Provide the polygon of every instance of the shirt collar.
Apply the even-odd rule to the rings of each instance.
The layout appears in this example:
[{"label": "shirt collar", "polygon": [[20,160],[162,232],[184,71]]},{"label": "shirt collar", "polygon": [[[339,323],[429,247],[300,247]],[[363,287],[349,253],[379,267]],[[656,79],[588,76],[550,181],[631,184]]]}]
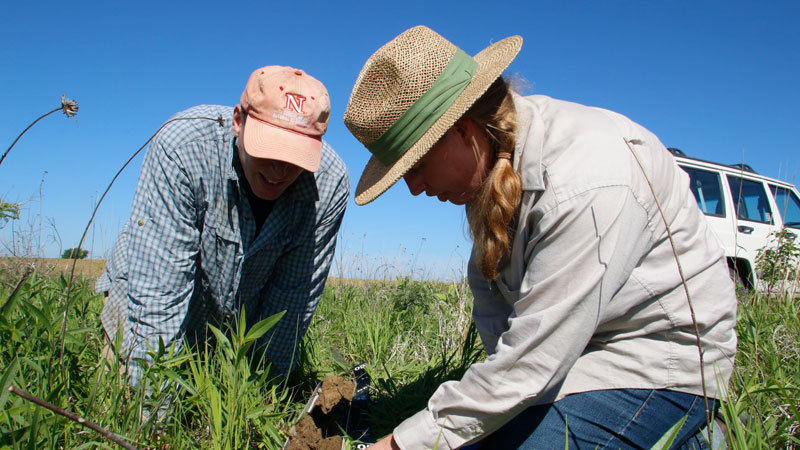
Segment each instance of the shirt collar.
[{"label": "shirt collar", "polygon": [[235,136],[231,141],[231,151],[225,153],[225,159],[223,167],[227,168],[227,179],[231,181],[238,182],[239,176],[238,176],[240,169],[241,171],[236,141]]},{"label": "shirt collar", "polygon": [[545,190],[544,173],[542,164],[543,148],[543,137],[544,123],[534,103],[512,92],[512,97],[516,113],[517,129],[515,138],[515,148],[513,166],[520,175],[523,190],[532,191],[541,191]]}]

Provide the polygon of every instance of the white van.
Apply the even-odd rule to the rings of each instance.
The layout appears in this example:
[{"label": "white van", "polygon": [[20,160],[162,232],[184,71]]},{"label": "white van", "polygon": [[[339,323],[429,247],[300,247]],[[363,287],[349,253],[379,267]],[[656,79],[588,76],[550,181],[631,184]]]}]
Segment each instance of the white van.
[{"label": "white van", "polygon": [[755,262],[758,250],[767,245],[769,234],[787,227],[793,237],[800,233],[800,194],[792,184],[760,175],[746,164],[725,165],[688,157],[680,149],[670,148],[679,166],[689,174],[691,189],[712,230],[720,241],[726,255],[732,278],[747,289],[761,288]]}]

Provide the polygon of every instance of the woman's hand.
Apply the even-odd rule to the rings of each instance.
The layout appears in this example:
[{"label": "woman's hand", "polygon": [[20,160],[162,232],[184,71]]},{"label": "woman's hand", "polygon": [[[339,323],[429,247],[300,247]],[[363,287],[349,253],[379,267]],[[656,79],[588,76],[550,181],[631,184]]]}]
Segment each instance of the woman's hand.
[{"label": "woman's hand", "polygon": [[400,450],[399,446],[396,443],[393,438],[393,435],[388,435],[388,436],[379,441],[368,448],[368,450]]}]

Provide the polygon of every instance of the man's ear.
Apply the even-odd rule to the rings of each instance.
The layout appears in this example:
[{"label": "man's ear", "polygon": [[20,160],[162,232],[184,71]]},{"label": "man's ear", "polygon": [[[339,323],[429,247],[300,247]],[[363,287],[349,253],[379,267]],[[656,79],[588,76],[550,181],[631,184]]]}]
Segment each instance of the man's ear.
[{"label": "man's ear", "polygon": [[232,130],[235,136],[239,137],[241,129],[243,125],[243,114],[242,116],[243,109],[240,104],[234,108],[233,115]]}]

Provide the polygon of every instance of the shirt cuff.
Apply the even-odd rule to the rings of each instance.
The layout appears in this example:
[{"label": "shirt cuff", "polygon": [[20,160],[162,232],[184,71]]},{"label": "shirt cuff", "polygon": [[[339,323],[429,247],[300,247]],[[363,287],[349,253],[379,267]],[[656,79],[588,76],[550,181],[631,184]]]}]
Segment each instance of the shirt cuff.
[{"label": "shirt cuff", "polygon": [[394,429],[393,434],[395,440],[397,444],[402,450],[423,449],[450,449],[444,441],[443,436],[444,428],[435,423],[431,413],[428,409],[424,409],[404,421]]},{"label": "shirt cuff", "polygon": [[[483,431],[479,424],[462,429],[455,429],[436,422],[430,410],[426,408],[407,419],[393,430],[393,435],[396,443],[403,450],[433,449],[442,450],[455,449],[482,435]],[[438,421],[447,422],[446,417]]]}]

